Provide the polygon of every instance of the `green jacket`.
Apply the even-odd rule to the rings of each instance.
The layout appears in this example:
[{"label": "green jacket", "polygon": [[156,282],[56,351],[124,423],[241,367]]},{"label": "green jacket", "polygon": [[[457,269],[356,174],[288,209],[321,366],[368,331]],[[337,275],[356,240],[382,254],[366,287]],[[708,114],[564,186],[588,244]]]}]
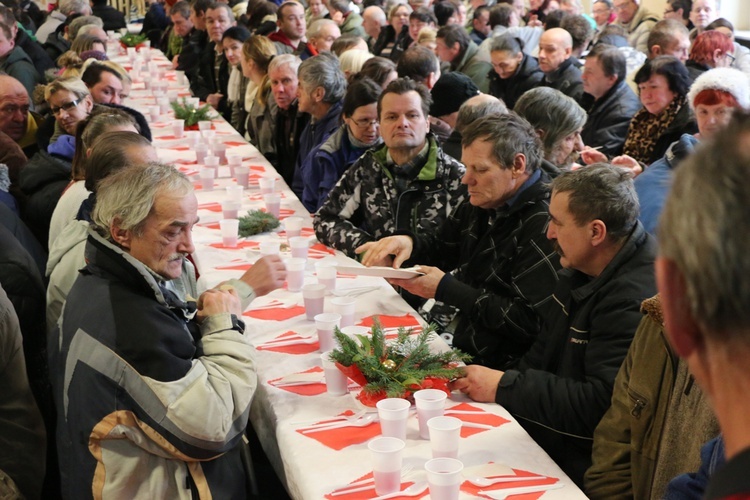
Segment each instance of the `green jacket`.
[{"label": "green jacket", "polygon": [[719,433],[718,424],[705,396],[687,371],[687,365],[676,356],[666,340],[659,295],[642,302],[642,310],[645,314],[638,328],[626,358],[616,378],[611,406],[596,428],[592,456],[593,465],[587,471],[584,478],[585,492],[592,499],[646,499],[662,497],[668,481],[679,474],[697,470],[700,464],[700,447]]},{"label": "green jacket", "polygon": [[364,38],[366,34],[362,25],[363,19],[360,15],[355,12],[350,12],[340,27],[340,31],[342,35],[349,34],[359,36]]},{"label": "green jacket", "polygon": [[479,53],[479,47],[471,40],[460,62],[456,66],[454,70],[462,73],[470,77],[482,93],[489,93],[489,72],[493,70],[492,64],[488,61],[483,60]]},{"label": "green jacket", "polygon": [[25,87],[30,97],[33,93],[36,85],[44,82],[33,64],[33,62],[26,52],[20,47],[16,45],[4,58],[0,59],[0,70],[19,81]]}]

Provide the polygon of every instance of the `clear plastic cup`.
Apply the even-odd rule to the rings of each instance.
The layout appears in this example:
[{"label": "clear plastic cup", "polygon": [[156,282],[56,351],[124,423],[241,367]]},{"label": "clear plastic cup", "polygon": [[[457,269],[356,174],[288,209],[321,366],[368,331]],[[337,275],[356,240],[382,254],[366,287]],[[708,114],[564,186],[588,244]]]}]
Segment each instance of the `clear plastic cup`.
[{"label": "clear plastic cup", "polygon": [[277,239],[272,241],[263,241],[259,243],[259,249],[260,253],[264,256],[269,255],[279,255],[280,249],[280,243]]},{"label": "clear plastic cup", "polygon": [[149,106],[149,113],[152,124],[158,122],[161,114],[161,110],[160,106],[156,105],[157,106]]},{"label": "clear plastic cup", "polygon": [[238,241],[239,220],[235,219],[224,219],[219,221],[222,238],[222,242],[224,247],[234,248],[237,247]]},{"label": "clear plastic cup", "polygon": [[182,138],[184,134],[184,126],[185,120],[183,119],[177,119],[172,122],[173,134],[176,138]]},{"label": "clear plastic cup", "polygon": [[235,171],[236,167],[241,166],[242,162],[242,155],[237,153],[232,153],[226,152],[226,158],[227,164],[230,169],[230,174],[233,178],[235,175]]},{"label": "clear plastic cup", "polygon": [[424,389],[414,393],[415,405],[417,410],[417,414],[419,426],[420,437],[424,439],[429,439],[429,430],[427,424],[428,420],[434,417],[443,416],[445,403],[448,395],[443,391],[435,389]]},{"label": "clear plastic cup", "polygon": [[234,175],[236,179],[237,185],[242,186],[247,189],[249,185],[249,167],[245,166],[236,166],[234,169]]},{"label": "clear plastic cup", "polygon": [[304,223],[304,219],[299,216],[292,216],[284,219],[284,227],[286,232],[287,238],[290,238],[300,236],[302,227]]},{"label": "clear plastic cup", "polygon": [[200,132],[193,130],[189,130],[184,132],[185,137],[187,142],[190,147],[195,148],[200,141]]},{"label": "clear plastic cup", "polygon": [[202,133],[203,137],[207,137],[207,135],[203,133],[207,131],[212,131],[212,125],[211,121],[200,121],[199,123],[198,121],[199,131]]},{"label": "clear plastic cup", "polygon": [[221,202],[222,212],[224,219],[239,219],[239,214],[240,204],[234,200],[228,199]]},{"label": "clear plastic cup", "polygon": [[323,285],[317,284],[310,284],[302,286],[302,291],[307,320],[314,321],[316,315],[323,313],[324,308],[325,288]]},{"label": "clear plastic cup", "polygon": [[213,154],[219,158],[219,161],[222,165],[227,163],[226,152],[227,148],[225,144],[218,143],[213,145]]},{"label": "clear plastic cup", "polygon": [[453,458],[435,458],[425,463],[424,468],[427,474],[430,496],[430,500],[458,500],[460,492],[460,487],[464,479],[462,473],[464,467],[462,462]]},{"label": "clear plastic cup", "polygon": [[354,325],[355,320],[356,298],[352,297],[336,297],[331,300],[333,311],[341,315],[341,326],[342,328]]},{"label": "clear plastic cup", "polygon": [[336,287],[337,263],[334,259],[325,259],[316,263],[315,266],[317,278],[319,283],[326,285],[327,291],[328,294],[332,294]]},{"label": "clear plastic cup", "polygon": [[211,168],[206,168],[204,167],[199,169],[199,176],[201,184],[203,191],[212,191],[214,187],[215,177],[215,169]]},{"label": "clear plastic cup", "polygon": [[271,176],[264,176],[259,179],[259,186],[262,194],[269,194],[274,192],[275,186],[275,177]]},{"label": "clear plastic cup", "polygon": [[219,163],[219,157],[209,155],[205,157],[204,162],[203,162],[206,167],[210,167],[214,169],[215,171],[218,167]]},{"label": "clear plastic cup", "polygon": [[336,344],[334,334],[334,328],[340,326],[340,315],[335,313],[322,313],[314,316],[319,343],[321,351],[329,351],[335,348]]},{"label": "clear plastic cup", "polygon": [[309,245],[309,238],[300,236],[298,237],[289,238],[289,244],[291,251],[292,257],[302,258],[306,259],[308,257]]},{"label": "clear plastic cup", "polygon": [[427,423],[433,458],[457,458],[459,446],[462,423],[460,419],[448,416],[439,416],[428,419]]},{"label": "clear plastic cup", "polygon": [[381,435],[388,437],[394,437],[402,440],[406,439],[407,424],[409,413],[410,403],[408,400],[400,398],[387,398],[377,402],[378,415],[381,428]]},{"label": "clear plastic cup", "polygon": [[194,148],[196,156],[196,164],[204,164],[206,158],[208,154],[208,148],[205,144],[199,143]]},{"label": "clear plastic cup", "polygon": [[226,189],[227,195],[227,199],[235,201],[240,204],[242,203],[243,197],[244,188],[241,186],[227,186]]},{"label": "clear plastic cup", "polygon": [[286,260],[286,270],[287,290],[291,292],[299,292],[304,284],[304,280],[306,261],[306,259],[290,258]]},{"label": "clear plastic cup", "polygon": [[321,360],[325,378],[327,391],[329,395],[340,396],[348,394],[348,379],[346,375],[338,369],[334,361],[330,359],[331,350],[321,353]]},{"label": "clear plastic cup", "polygon": [[[281,198],[278,193],[273,193],[264,195],[264,200],[267,212],[272,215],[278,218],[280,214],[280,210]],[[293,256],[297,257],[298,256],[293,253]]]},{"label": "clear plastic cup", "polygon": [[373,471],[375,486],[375,491],[377,495],[384,495],[394,493],[399,491],[401,483],[402,452],[405,447],[405,441],[391,437],[379,437],[371,440],[368,444],[368,448],[371,452],[373,463]]},{"label": "clear plastic cup", "polygon": [[161,113],[165,114],[169,112],[171,108],[171,105],[168,98],[166,97],[161,97],[157,99],[157,102],[160,107]]}]

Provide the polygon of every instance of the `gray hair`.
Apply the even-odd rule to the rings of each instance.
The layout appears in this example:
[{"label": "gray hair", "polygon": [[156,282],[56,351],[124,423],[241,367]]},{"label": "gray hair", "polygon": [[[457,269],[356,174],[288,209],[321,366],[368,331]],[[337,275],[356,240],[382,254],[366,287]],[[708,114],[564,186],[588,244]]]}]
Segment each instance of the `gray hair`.
[{"label": "gray hair", "polygon": [[103,28],[103,22],[101,18],[94,16],[81,16],[71,21],[68,27],[68,34],[71,41],[75,40],[75,39],[78,34],[79,30],[84,26],[89,25],[95,25],[100,28]]},{"label": "gray hair", "polygon": [[309,92],[321,86],[324,90],[325,94],[322,102],[333,103],[340,101],[344,96],[346,91],[346,79],[340,67],[338,59],[333,55],[329,53],[322,53],[307,59],[300,64],[298,72],[299,83]]},{"label": "gray hair", "polygon": [[281,54],[272,58],[268,66],[268,73],[272,72],[285,66],[289,66],[289,67],[295,75],[297,74],[300,66],[301,62],[300,58],[292,54]]},{"label": "gray hair", "polygon": [[560,141],[584,126],[587,119],[587,114],[575,100],[559,91],[548,87],[538,87],[525,92],[518,100],[514,108],[515,112],[529,121],[541,136],[546,158],[550,157],[556,150]]},{"label": "gray hair", "polygon": [[59,11],[67,17],[73,14],[79,13],[82,14],[89,13],[91,12],[89,2],[86,0],[60,0],[59,5]]},{"label": "gray hair", "polygon": [[[87,35],[98,28],[102,29],[104,29],[99,27],[94,24],[86,24],[79,29],[75,38],[76,40],[82,36],[83,35]],[[106,40],[102,40],[103,43],[106,43]],[[94,35],[89,35],[91,36],[96,36]]]},{"label": "gray hair", "polygon": [[455,130],[460,133],[468,126],[475,121],[479,120],[481,117],[491,115],[500,115],[508,113],[508,109],[503,101],[495,97],[488,94],[481,94],[467,100],[460,106],[456,121]]},{"label": "gray hair", "polygon": [[315,38],[319,37],[324,27],[332,25],[339,26],[333,20],[329,19],[319,19],[313,22],[312,22],[307,32],[308,39]]},{"label": "gray hair", "polygon": [[128,166],[133,160],[131,151],[134,147],[147,148],[153,147],[146,138],[137,133],[125,131],[117,131],[113,132],[105,132],[94,139],[90,155],[84,163],[85,185],[86,189],[95,193],[99,182],[112,173]]},{"label": "gray hair", "polygon": [[100,181],[97,187],[97,200],[92,215],[92,227],[104,238],[113,241],[110,229],[115,222],[120,228],[131,231],[137,235],[141,235],[147,219],[152,212],[158,195],[165,193],[182,197],[193,190],[192,184],[186,176],[170,165],[155,162],[142,165],[131,165],[113,173]]},{"label": "gray hair", "polygon": [[618,242],[628,237],[637,223],[640,207],[630,171],[605,163],[597,163],[586,167],[564,172],[554,179],[551,186],[553,193],[568,192],[568,209],[579,226],[597,219],[602,221],[607,229],[607,236],[611,241]]},{"label": "gray hair", "polygon": [[732,330],[743,330],[745,336],[738,339],[745,344],[750,343],[746,333],[750,324],[750,310],[747,306],[750,293],[747,277],[750,272],[750,261],[747,250],[747,236],[750,232],[750,220],[747,216],[747,201],[750,197],[750,186],[747,181],[750,170],[750,114],[738,110],[727,127],[685,160],[676,171],[660,222],[658,234],[660,255],[674,262],[684,279],[688,306],[693,316],[709,333],[726,337]]},{"label": "gray hair", "polygon": [[462,147],[466,147],[479,140],[492,143],[492,157],[504,169],[509,169],[513,164],[517,153],[523,154],[526,160],[526,173],[532,173],[538,169],[541,164],[542,154],[541,144],[532,127],[526,120],[513,113],[487,115],[470,124],[462,133]]},{"label": "gray hair", "polygon": [[190,3],[184,0],[180,0],[171,7],[169,11],[169,15],[170,17],[177,14],[181,15],[185,19],[189,19],[190,13]]}]

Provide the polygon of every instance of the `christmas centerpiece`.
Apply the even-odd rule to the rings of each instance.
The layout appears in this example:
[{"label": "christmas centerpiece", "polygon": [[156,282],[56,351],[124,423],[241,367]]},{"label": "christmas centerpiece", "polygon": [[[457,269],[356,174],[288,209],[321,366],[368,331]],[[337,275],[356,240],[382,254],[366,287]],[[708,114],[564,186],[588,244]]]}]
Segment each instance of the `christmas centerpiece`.
[{"label": "christmas centerpiece", "polygon": [[184,126],[185,130],[198,130],[198,122],[211,120],[211,106],[207,104],[199,108],[197,108],[190,104],[184,98],[181,100],[176,100],[171,103],[171,106],[175,114],[175,119],[180,119],[184,120]]},{"label": "christmas centerpiece", "polygon": [[128,33],[120,37],[119,41],[122,47],[125,48],[132,47],[141,48],[144,42],[148,41],[148,36],[145,34],[136,34]]},{"label": "christmas centerpiece", "polygon": [[356,335],[356,340],[342,333],[339,329],[334,330],[336,338],[341,347],[333,350],[330,356],[337,364],[338,368],[363,388],[357,397],[365,406],[374,406],[379,400],[389,397],[399,397],[411,400],[413,392],[428,388],[440,389],[448,393],[447,383],[459,375],[458,363],[469,361],[471,357],[457,350],[438,353],[432,353],[428,342],[436,333],[432,324],[416,335],[412,335],[411,329],[399,328],[397,337],[394,341],[386,343],[384,331],[379,322],[375,321],[370,335]]},{"label": "christmas centerpiece", "polygon": [[246,237],[262,233],[271,231],[279,227],[280,223],[278,219],[274,215],[258,210],[251,210],[245,215],[239,218],[239,233],[240,237]]}]

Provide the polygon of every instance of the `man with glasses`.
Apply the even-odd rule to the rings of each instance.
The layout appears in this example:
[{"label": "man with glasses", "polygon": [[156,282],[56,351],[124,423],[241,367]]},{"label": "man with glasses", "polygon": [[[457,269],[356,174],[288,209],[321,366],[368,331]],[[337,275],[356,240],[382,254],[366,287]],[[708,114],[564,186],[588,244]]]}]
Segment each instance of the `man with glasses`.
[{"label": "man with glasses", "polygon": [[649,34],[654,25],[659,21],[659,17],[642,6],[640,6],[638,0],[613,0],[613,7],[617,17],[616,23],[623,27],[628,34],[628,42],[630,46],[646,54],[648,50],[647,42]]}]

